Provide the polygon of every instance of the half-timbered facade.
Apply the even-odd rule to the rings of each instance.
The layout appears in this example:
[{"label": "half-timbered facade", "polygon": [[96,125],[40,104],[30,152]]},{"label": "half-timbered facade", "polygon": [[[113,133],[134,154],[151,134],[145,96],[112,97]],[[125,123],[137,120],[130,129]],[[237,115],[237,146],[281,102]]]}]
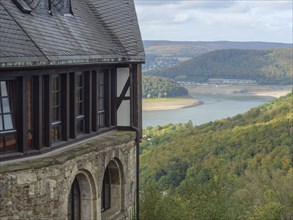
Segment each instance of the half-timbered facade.
[{"label": "half-timbered facade", "polygon": [[129,0],[109,1],[99,0],[0,0],[1,31],[0,36],[0,164],[0,218],[37,219],[122,219],[135,217],[137,202],[138,143],[141,133],[141,65],[144,61],[144,52],[133,1]]}]

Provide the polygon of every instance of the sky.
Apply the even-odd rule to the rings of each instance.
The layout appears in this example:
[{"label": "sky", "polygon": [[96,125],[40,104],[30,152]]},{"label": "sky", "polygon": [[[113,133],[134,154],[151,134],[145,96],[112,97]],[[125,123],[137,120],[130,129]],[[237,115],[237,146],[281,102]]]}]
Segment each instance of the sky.
[{"label": "sky", "polygon": [[134,0],[135,4],[141,32],[143,40],[161,40],[184,41],[218,41],[222,40],[233,41],[257,41],[274,42],[293,43],[293,37],[292,28],[293,0],[215,0],[144,0]]}]

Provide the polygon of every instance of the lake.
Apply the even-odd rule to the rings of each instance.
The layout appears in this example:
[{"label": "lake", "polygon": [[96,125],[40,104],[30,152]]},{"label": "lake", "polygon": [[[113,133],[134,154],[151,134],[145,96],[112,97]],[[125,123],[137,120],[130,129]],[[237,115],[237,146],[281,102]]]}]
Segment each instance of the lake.
[{"label": "lake", "polygon": [[162,111],[146,111],[142,113],[143,119],[143,128],[150,126],[164,125],[170,123],[185,123],[190,120],[196,125],[202,124],[219,119],[221,119],[234,116],[238,114],[243,113],[252,108],[273,100],[275,98],[269,97],[254,96],[247,94],[222,94],[200,93],[194,93],[189,95],[204,102],[202,105],[192,107],[174,110]]}]

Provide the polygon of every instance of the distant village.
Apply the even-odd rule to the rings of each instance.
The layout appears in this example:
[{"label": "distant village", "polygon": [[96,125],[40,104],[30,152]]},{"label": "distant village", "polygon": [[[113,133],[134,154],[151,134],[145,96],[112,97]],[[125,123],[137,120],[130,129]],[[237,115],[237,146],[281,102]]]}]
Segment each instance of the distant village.
[{"label": "distant village", "polygon": [[148,56],[147,56],[147,60],[145,64],[143,65],[142,69],[144,72],[160,68],[171,67],[175,65],[180,63],[179,59],[175,58],[156,57]]},{"label": "distant village", "polygon": [[209,78],[206,83],[202,83],[191,81],[178,81],[178,82],[181,86],[185,86],[202,85],[216,85],[214,86],[223,85],[239,85],[254,86],[259,84],[254,80],[238,79],[232,79],[214,78]]}]

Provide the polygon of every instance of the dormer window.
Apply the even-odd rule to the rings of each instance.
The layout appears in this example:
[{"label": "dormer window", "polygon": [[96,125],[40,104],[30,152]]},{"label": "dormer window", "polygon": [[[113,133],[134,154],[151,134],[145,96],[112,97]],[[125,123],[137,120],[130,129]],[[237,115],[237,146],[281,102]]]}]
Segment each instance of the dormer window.
[{"label": "dormer window", "polygon": [[71,0],[64,0],[64,16],[73,16],[72,8],[71,5]]}]

